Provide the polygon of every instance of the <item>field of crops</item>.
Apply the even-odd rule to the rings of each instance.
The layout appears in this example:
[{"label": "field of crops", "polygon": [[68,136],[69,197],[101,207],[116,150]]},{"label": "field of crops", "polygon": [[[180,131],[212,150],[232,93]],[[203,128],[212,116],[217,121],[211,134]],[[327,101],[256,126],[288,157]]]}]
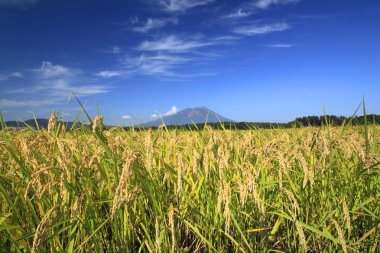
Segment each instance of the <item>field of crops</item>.
[{"label": "field of crops", "polygon": [[102,131],[85,127],[63,132],[60,127],[51,127],[50,131],[27,129],[22,130],[8,129],[0,130],[0,251],[11,252],[297,252],[380,252],[380,126],[357,126],[236,131],[206,129],[198,131],[170,130],[163,128],[156,130],[132,131],[116,128]]}]

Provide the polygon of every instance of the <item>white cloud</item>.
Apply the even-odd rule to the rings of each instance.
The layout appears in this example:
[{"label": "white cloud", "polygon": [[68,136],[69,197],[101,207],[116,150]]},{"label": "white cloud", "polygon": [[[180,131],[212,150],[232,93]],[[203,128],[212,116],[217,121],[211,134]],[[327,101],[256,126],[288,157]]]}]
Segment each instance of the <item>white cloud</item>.
[{"label": "white cloud", "polygon": [[124,120],[128,120],[132,118],[130,115],[123,115],[121,118]]},{"label": "white cloud", "polygon": [[237,19],[247,17],[251,15],[252,13],[252,12],[239,8],[237,11],[227,15],[223,16],[223,18],[232,19]]},{"label": "white cloud", "polygon": [[250,3],[245,3],[239,6],[241,7],[236,11],[223,16],[221,17],[224,19],[229,19],[235,21],[239,19],[247,17],[252,15],[256,13],[261,10],[265,10],[269,8],[273,5],[283,5],[300,2],[302,0],[255,0]]},{"label": "white cloud", "polygon": [[21,78],[23,77],[23,74],[20,72],[12,72],[10,73],[0,73],[0,81],[4,81],[14,77]]},{"label": "white cloud", "polygon": [[150,32],[151,30],[155,30],[161,28],[162,28],[171,23],[172,24],[178,24],[178,19],[176,18],[168,18],[162,19],[148,18],[146,22],[143,25],[134,27],[133,30],[137,32],[146,33]]},{"label": "white cloud", "polygon": [[68,68],[61,65],[55,65],[48,61],[43,61],[41,67],[37,69],[32,70],[38,74],[40,78],[50,78],[63,77],[67,77],[75,75],[79,73],[79,71],[75,69]]},{"label": "white cloud", "polygon": [[115,71],[103,70],[105,71],[101,71],[96,74],[97,76],[107,78],[118,77],[123,76],[123,72],[121,71]]},{"label": "white cloud", "polygon": [[47,97],[58,97],[65,98],[72,93],[74,93],[78,96],[86,96],[104,93],[108,92],[107,86],[97,85],[72,85],[67,81],[63,79],[57,79],[55,80],[50,80],[41,84],[30,87],[20,88],[11,90],[7,93],[16,94],[35,94],[37,93],[42,94]]},{"label": "white cloud", "polygon": [[[137,55],[127,55],[122,59],[120,61],[122,65],[120,69],[115,71],[111,70],[100,71],[96,75],[101,77],[108,78],[119,76],[124,77],[140,75],[149,76],[159,76],[169,78],[177,78],[183,80],[187,80],[193,77],[215,75],[215,72],[205,71],[201,73],[179,73],[180,69],[186,64],[195,63],[195,61],[205,59],[214,59],[218,56],[212,55],[207,55],[197,54],[197,56],[193,56],[188,54],[185,55],[180,52],[175,53],[149,52],[145,52]],[[227,41],[230,38],[226,38]]]},{"label": "white cloud", "polygon": [[139,22],[139,18],[137,16],[133,16],[130,18],[130,22],[133,24],[137,24]]},{"label": "white cloud", "polygon": [[258,8],[263,9],[267,9],[272,5],[283,5],[293,3],[295,3],[301,0],[259,0],[255,2],[254,5],[255,6]]},{"label": "white cloud", "polygon": [[111,53],[116,54],[122,53],[121,52],[121,51],[120,47],[116,46],[112,46],[111,49]]},{"label": "white cloud", "polygon": [[158,1],[154,0],[150,0],[149,3],[161,6],[165,11],[172,12],[183,12],[189,9],[196,7],[205,5],[210,3],[214,1],[215,0],[162,0]]},{"label": "white cloud", "polygon": [[174,75],[173,70],[180,65],[190,61],[192,59],[184,57],[160,53],[152,55],[142,53],[142,54],[136,57],[126,56],[122,63],[127,70],[130,71],[130,74],[155,75],[163,75],[170,76]]},{"label": "white cloud", "polygon": [[143,41],[137,48],[138,50],[145,51],[157,51],[180,52],[185,52],[189,51],[193,49],[209,46],[214,44],[216,43],[205,41],[203,41],[199,39],[190,39],[186,40],[180,39],[176,36],[174,35],[170,35],[165,37],[158,40],[148,41]]},{"label": "white cloud", "polygon": [[268,45],[267,46],[267,47],[276,48],[290,48],[296,46],[293,44],[270,44]]},{"label": "white cloud", "polygon": [[177,80],[188,80],[193,77],[215,75],[215,71],[209,71],[205,70],[200,73],[181,73],[181,68],[188,64],[205,64],[206,61],[214,60],[223,56],[223,54],[216,54],[213,50],[204,52],[207,47],[214,45],[231,45],[242,36],[222,36],[211,38],[199,35],[187,36],[183,38],[177,35],[167,35],[155,39],[143,41],[135,47],[136,51],[129,54],[119,60],[122,66],[113,70],[103,70],[95,74],[101,77],[108,78],[120,76],[125,77],[140,75],[158,76],[172,79],[177,77]]},{"label": "white cloud", "polygon": [[289,25],[286,23],[273,23],[275,24],[257,25],[252,25],[239,27],[234,29],[234,32],[238,34],[250,36],[256,35],[265,34],[273,32],[283,31],[289,29]]},{"label": "white cloud", "polygon": [[[79,97],[84,96],[89,96],[104,93],[109,91],[103,86],[97,85],[92,85],[78,86],[70,85],[66,83],[62,80],[58,80],[48,84],[44,84],[26,88],[21,88],[8,91],[7,93],[12,94],[18,94],[17,99],[0,99],[0,108],[33,107],[40,107],[50,105],[55,105],[63,103],[68,97],[72,92]],[[38,99],[34,98],[38,95]]]},{"label": "white cloud", "polygon": [[11,73],[12,78],[13,77],[17,77],[22,78],[23,76],[24,75],[20,72],[15,72]]},{"label": "white cloud", "polygon": [[150,118],[155,119],[153,118],[157,118],[160,116],[156,113],[154,113],[150,115]]},{"label": "white cloud", "polygon": [[204,71],[201,73],[180,73],[180,68],[188,64],[203,64],[207,61],[222,57],[222,54],[217,54],[212,51],[205,52],[204,48],[214,45],[229,45],[234,43],[241,36],[222,36],[211,38],[207,38],[202,35],[196,35],[191,37],[181,38],[176,35],[170,35],[154,40],[144,41],[137,46],[135,50],[144,51],[138,55],[128,55],[120,61],[123,65],[125,70],[124,76],[139,75],[149,75],[162,76],[172,78],[177,78],[183,80],[187,80],[193,77],[196,77],[210,75],[215,75],[215,71]]},{"label": "white cloud", "polygon": [[28,4],[34,4],[40,1],[41,0],[0,0],[0,6],[10,5],[17,6],[24,6]]},{"label": "white cloud", "polygon": [[55,99],[49,98],[45,98],[43,99],[0,99],[0,108],[12,108],[27,107],[25,108],[38,107],[52,105],[62,101]]},{"label": "white cloud", "polygon": [[176,114],[179,110],[176,106],[172,106],[171,110],[170,110],[164,114],[164,116],[168,116]]},{"label": "white cloud", "polygon": [[[45,60],[40,68],[34,69],[28,72],[25,72],[24,85],[17,87],[8,86],[3,90],[3,94],[10,97],[3,97],[0,101],[0,108],[31,107],[43,107],[49,105],[62,105],[72,93],[80,97],[87,96],[91,96],[104,93],[109,92],[110,87],[96,84],[93,78],[86,77],[82,71],[76,69],[72,69],[61,65],[55,65]],[[19,72],[12,72],[10,76],[20,77],[24,75]]]},{"label": "white cloud", "polygon": [[[44,61],[40,68],[32,70],[35,73],[37,73],[37,77],[34,80],[32,77],[32,81],[39,84],[26,88],[13,90],[13,93],[31,93],[42,92],[47,95],[52,96],[66,96],[71,93],[74,93],[79,96],[86,96],[104,93],[108,92],[108,88],[104,85],[88,84],[82,84],[80,85],[76,83],[89,83],[89,80],[83,76],[82,71],[75,69],[69,68],[58,64],[54,65],[54,64],[48,61]],[[115,75],[115,73],[104,72],[100,74],[107,75]]]},{"label": "white cloud", "polygon": [[[60,65],[55,65],[48,61],[44,61],[39,69],[32,69],[33,75],[26,76],[29,83],[21,88],[9,88],[6,92],[9,94],[16,94],[27,97],[38,95],[41,99],[41,101],[46,101],[55,102],[59,100],[65,100],[71,93],[75,93],[78,96],[89,96],[108,92],[109,90],[107,86],[94,84],[91,80],[83,76],[81,70],[73,69]],[[25,99],[22,101],[15,101],[10,103],[17,106],[28,105],[28,101],[35,102],[32,100]],[[22,76],[21,72],[14,72],[11,76]],[[79,85],[78,83],[84,83]]]},{"label": "white cloud", "polygon": [[56,80],[49,85],[45,85],[37,86],[37,88],[42,89],[51,89],[51,94],[58,96],[65,94],[75,93],[78,96],[86,96],[104,93],[108,92],[108,90],[106,86],[100,85],[72,85],[68,83],[64,80]]},{"label": "white cloud", "polygon": [[[223,36],[215,37],[209,40],[211,41],[215,44],[225,45],[229,45],[236,44],[236,43],[240,38],[241,40],[241,36],[236,36],[227,35]],[[215,57],[215,53],[205,53],[208,55],[214,55]],[[220,58],[221,55],[222,54],[218,54]]]}]

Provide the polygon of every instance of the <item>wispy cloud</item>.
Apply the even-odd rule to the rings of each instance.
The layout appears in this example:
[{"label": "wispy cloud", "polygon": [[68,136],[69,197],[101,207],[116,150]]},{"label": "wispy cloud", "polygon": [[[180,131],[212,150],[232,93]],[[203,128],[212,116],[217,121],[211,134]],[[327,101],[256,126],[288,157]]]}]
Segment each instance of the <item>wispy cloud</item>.
[{"label": "wispy cloud", "polygon": [[147,54],[143,53],[136,57],[126,56],[122,62],[124,66],[131,74],[150,75],[161,75],[170,76],[175,75],[173,71],[177,66],[185,63],[190,61],[191,59],[185,57],[167,54],[160,53],[154,54]]},{"label": "wispy cloud", "polygon": [[172,106],[172,107],[169,111],[164,114],[164,116],[170,116],[175,114],[179,112],[179,110],[176,106]]},{"label": "wispy cloud", "polygon": [[[80,69],[74,69],[61,65],[56,65],[48,61],[44,61],[40,68],[31,69],[30,71],[25,71],[23,82],[24,82],[23,86],[14,88],[10,86],[2,92],[4,95],[0,101],[0,107],[4,108],[23,107],[38,107],[63,103],[72,92],[78,96],[86,97],[109,92],[110,88],[109,86],[96,84],[94,80],[87,77]],[[19,72],[14,72],[12,76],[20,76]]]},{"label": "wispy cloud", "polygon": [[235,21],[250,16],[259,12],[259,11],[263,11],[268,9],[273,5],[283,5],[300,2],[302,0],[256,0],[254,1],[249,3],[245,3],[241,4],[239,8],[233,12],[222,16],[221,18],[224,19],[229,19]]},{"label": "wispy cloud", "polygon": [[102,70],[104,71],[99,71],[99,72],[95,74],[100,77],[107,78],[120,77],[126,74],[122,71]]},{"label": "wispy cloud", "polygon": [[[168,25],[169,24],[178,24],[178,19],[176,18],[164,18],[160,19],[156,18],[148,18],[146,22],[143,24],[135,27],[131,30],[138,32],[145,33],[151,32],[150,31],[159,29],[164,27]],[[134,21],[137,22],[139,21]]]},{"label": "wispy cloud", "polygon": [[216,71],[202,71],[202,73],[195,71],[192,73],[181,73],[185,65],[203,63],[213,60],[224,56],[215,53],[215,48],[206,52],[205,48],[210,46],[231,45],[241,36],[231,36],[231,35],[208,38],[202,35],[195,35],[182,37],[178,35],[166,35],[156,39],[143,41],[135,47],[135,51],[128,54],[123,58],[118,60],[121,62],[121,67],[113,70],[107,69],[100,71],[96,75],[104,78],[121,77],[129,77],[138,75],[157,76],[168,78],[174,78],[177,80],[188,80],[195,77],[215,75]]},{"label": "wispy cloud", "polygon": [[245,10],[241,8],[238,9],[238,10],[232,13],[222,16],[222,18],[229,19],[238,19],[250,16],[251,14],[252,16],[252,12],[249,10]]},{"label": "wispy cloud", "polygon": [[0,73],[0,82],[3,81],[7,80],[11,78],[22,78],[23,76],[24,75],[20,72],[13,72],[9,73]]},{"label": "wispy cloud", "polygon": [[112,46],[109,51],[109,52],[113,54],[117,54],[121,53],[121,51],[120,47],[116,46]]},{"label": "wispy cloud", "polygon": [[[105,93],[109,92],[109,88],[103,85],[75,85],[67,83],[65,80],[57,80],[47,87],[45,84],[45,88],[49,88],[52,89],[51,95],[59,96],[63,94],[68,94],[73,93],[77,95],[78,96],[87,96]],[[41,85],[41,86],[37,88],[44,88],[44,85]]]},{"label": "wispy cloud", "polygon": [[309,15],[295,15],[292,17],[299,19],[326,19],[330,18],[332,16],[322,15],[315,14],[311,14]]},{"label": "wispy cloud", "polygon": [[295,44],[289,44],[281,43],[283,44],[279,43],[277,44],[270,44],[266,45],[266,47],[275,48],[290,48],[295,46]]},{"label": "wispy cloud", "polygon": [[175,114],[179,112],[180,111],[176,106],[172,106],[170,110],[163,114],[159,113],[156,111],[152,114],[150,116],[151,119],[155,119],[165,116],[170,116]]},{"label": "wispy cloud", "polygon": [[129,115],[123,115],[121,118],[124,120],[130,120],[132,117]]},{"label": "wispy cloud", "polygon": [[[38,85],[33,85],[28,88],[24,88],[22,91],[32,93],[44,91],[45,94],[56,95],[58,96],[64,94],[66,95],[71,93],[75,93],[80,96],[84,96],[98,94],[107,92],[108,90],[106,86],[89,84],[85,85],[83,84],[79,85],[78,83],[84,83],[88,82],[84,76],[82,71],[78,69],[71,68],[61,65],[52,63],[48,61],[43,61],[41,67],[36,69],[32,69],[32,72],[37,75],[30,78]],[[106,72],[102,75],[115,75],[115,73],[108,73]],[[15,89],[14,92],[18,92]]]},{"label": "wispy cloud", "polygon": [[210,3],[214,1],[215,0],[162,0],[158,1],[154,0],[149,0],[151,1],[146,1],[147,3],[156,5],[160,6],[164,10],[168,12],[184,12],[189,9],[196,7],[205,5]]},{"label": "wispy cloud", "polygon": [[31,70],[36,73],[39,78],[45,78],[45,79],[61,77],[68,77],[76,75],[80,73],[80,71],[76,69],[69,68],[61,65],[55,65],[52,63],[48,61],[43,61],[41,67],[36,69]]},{"label": "wispy cloud", "polygon": [[288,24],[286,23],[273,23],[275,24],[255,25],[251,25],[238,27],[233,30],[236,34],[251,36],[256,35],[265,34],[269,33],[282,31],[286,30],[290,28]]},{"label": "wispy cloud", "polygon": [[179,52],[184,52],[203,47],[214,45],[214,43],[210,41],[206,41],[199,39],[181,39],[174,35],[170,35],[157,40],[147,41],[143,41],[137,48],[137,50],[144,51],[158,51]]},{"label": "wispy cloud", "polygon": [[275,5],[284,5],[298,2],[301,0],[259,0],[255,2],[254,1],[254,6],[260,9],[268,9],[270,6]]},{"label": "wispy cloud", "polygon": [[[196,77],[215,75],[218,73],[208,71],[189,73],[181,73],[181,68],[186,64],[195,63],[197,57],[194,57],[190,55],[163,53],[160,52],[156,53],[145,52],[135,56],[131,55],[126,55],[124,59],[121,62],[123,70],[107,70],[101,71],[96,75],[106,78],[118,77],[147,76],[155,76],[168,78],[179,81],[180,80],[187,80]],[[197,56],[203,58],[207,58],[208,56]],[[209,56],[214,58],[216,56]]]},{"label": "wispy cloud", "polygon": [[0,7],[3,6],[9,5],[10,6],[19,6],[23,7],[29,4],[34,4],[40,1],[41,0],[0,0]]},{"label": "wispy cloud", "polygon": [[58,79],[54,80],[50,80],[38,85],[34,85],[27,87],[9,90],[8,93],[15,94],[28,94],[32,95],[35,94],[43,94],[43,96],[60,98],[65,98],[72,93],[74,93],[78,96],[86,96],[104,93],[108,92],[110,90],[106,87],[101,85],[72,85],[67,81],[63,79]]},{"label": "wispy cloud", "polygon": [[229,45],[234,43],[241,38],[240,36],[230,35],[223,35],[225,36],[220,36],[212,38],[209,40],[214,44],[220,44]]},{"label": "wispy cloud", "polygon": [[20,108],[18,107],[33,108],[57,104],[57,103],[62,102],[61,100],[52,98],[41,98],[39,99],[0,99],[0,108]]}]

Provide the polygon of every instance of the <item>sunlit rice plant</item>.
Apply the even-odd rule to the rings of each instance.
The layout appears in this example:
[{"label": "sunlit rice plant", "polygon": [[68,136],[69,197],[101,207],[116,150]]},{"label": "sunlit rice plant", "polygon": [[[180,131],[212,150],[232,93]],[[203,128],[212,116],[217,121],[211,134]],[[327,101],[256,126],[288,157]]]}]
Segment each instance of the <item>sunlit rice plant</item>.
[{"label": "sunlit rice plant", "polygon": [[88,120],[92,127],[79,125],[63,132],[62,123],[57,122],[58,116],[53,112],[48,130],[27,128],[18,130],[6,128],[1,117],[0,149],[0,249],[9,252],[303,252],[380,252],[380,178],[379,125],[333,127],[254,130],[215,130],[207,128],[197,131],[161,128],[157,130],[128,131],[121,128],[102,129],[103,116]]}]

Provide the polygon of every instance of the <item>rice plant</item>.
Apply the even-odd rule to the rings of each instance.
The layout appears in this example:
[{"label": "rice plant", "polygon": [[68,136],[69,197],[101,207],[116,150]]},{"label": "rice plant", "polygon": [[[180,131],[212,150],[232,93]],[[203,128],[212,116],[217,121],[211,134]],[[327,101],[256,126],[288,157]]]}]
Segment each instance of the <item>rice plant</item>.
[{"label": "rice plant", "polygon": [[89,122],[92,126],[66,129],[54,112],[48,130],[27,128],[19,130],[4,127],[0,132],[0,249],[9,252],[380,252],[380,176],[379,125],[357,126],[255,130],[215,130],[208,128],[199,131],[169,130],[165,127],[155,130],[127,131],[121,128],[102,129],[103,118],[99,116]]}]

